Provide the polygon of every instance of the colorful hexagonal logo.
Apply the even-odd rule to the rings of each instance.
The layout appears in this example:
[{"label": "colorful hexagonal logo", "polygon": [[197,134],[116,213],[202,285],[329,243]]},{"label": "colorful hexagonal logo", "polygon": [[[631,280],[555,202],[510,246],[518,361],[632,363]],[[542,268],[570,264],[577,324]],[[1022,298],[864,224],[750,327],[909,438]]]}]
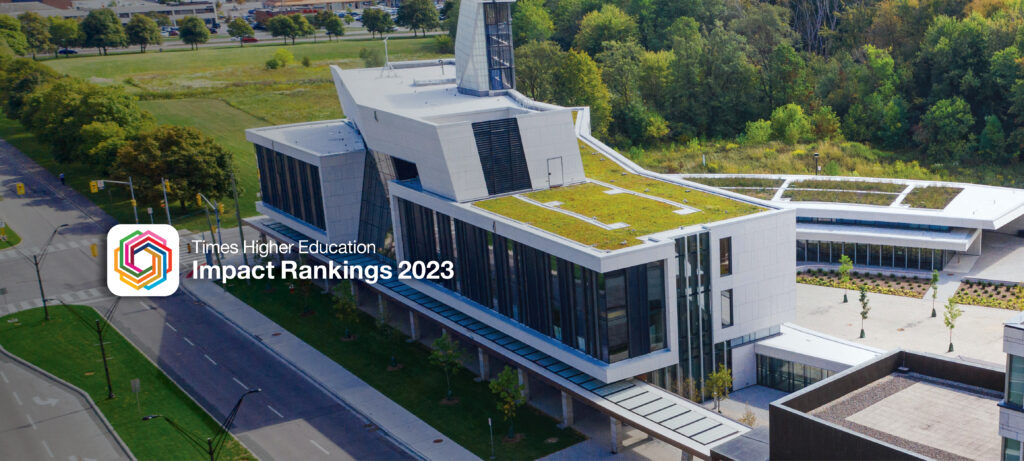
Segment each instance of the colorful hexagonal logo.
[{"label": "colorful hexagonal logo", "polygon": [[168,225],[116,225],[107,233],[107,286],[113,294],[119,296],[146,297],[156,297],[169,296],[177,290],[179,282],[179,261],[178,257],[179,237],[176,229]]}]

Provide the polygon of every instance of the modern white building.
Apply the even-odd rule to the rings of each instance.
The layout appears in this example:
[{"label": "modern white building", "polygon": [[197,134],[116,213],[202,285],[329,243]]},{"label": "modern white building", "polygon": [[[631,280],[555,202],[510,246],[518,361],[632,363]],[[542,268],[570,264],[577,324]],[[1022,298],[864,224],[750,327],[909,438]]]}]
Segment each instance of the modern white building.
[{"label": "modern white building", "polygon": [[1003,459],[1009,461],[1022,459],[1022,450],[1021,441],[1024,441],[1024,314],[1020,314],[1007,322],[1004,326],[1003,351],[1007,354],[1006,373],[1006,382],[1004,399],[999,403],[999,434],[1003,440]]},{"label": "modern white building", "polygon": [[841,255],[846,254],[859,266],[930,271],[971,264],[982,252],[982,232],[1000,232],[1024,237],[1024,190],[1011,188],[952,182],[875,178],[790,175],[754,175],[682,174],[680,179],[724,187],[731,192],[759,196],[782,208],[796,211],[796,258],[799,264],[837,263]]},{"label": "modern white building", "polygon": [[720,365],[733,369],[737,388],[755,383],[757,374],[756,342],[779,334],[783,323],[793,318],[795,302],[795,212],[773,203],[646,171],[590,135],[588,107],[557,107],[530,100],[514,90],[510,2],[463,0],[455,61],[402,62],[372,69],[331,69],[346,119],[246,130],[247,139],[255,144],[261,179],[261,217],[247,221],[268,237],[285,241],[309,240],[375,243],[380,254],[330,256],[350,264],[394,264],[401,261],[452,261],[455,275],[452,279],[391,281],[354,284],[361,299],[379,296],[382,308],[400,308],[415,339],[436,325],[476,348],[478,363],[470,367],[487,378],[495,362],[516,367],[528,389],[552,389],[560,395],[562,422],[572,424],[574,405],[585,404],[609,416],[613,435],[626,423],[701,458],[710,457],[710,447],[745,432],[747,428],[687,400]]}]

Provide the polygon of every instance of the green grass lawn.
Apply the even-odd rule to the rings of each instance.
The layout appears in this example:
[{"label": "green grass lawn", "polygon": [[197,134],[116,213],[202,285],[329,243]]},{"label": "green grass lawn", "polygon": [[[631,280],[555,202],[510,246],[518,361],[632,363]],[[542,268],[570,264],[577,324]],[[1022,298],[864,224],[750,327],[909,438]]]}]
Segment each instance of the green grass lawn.
[{"label": "green grass lawn", "polygon": [[[515,424],[516,432],[525,434],[525,439],[517,443],[504,443],[502,437],[508,429],[497,408],[497,400],[484,383],[474,382],[471,372],[462,370],[453,377],[454,396],[460,400],[456,405],[444,405],[440,403],[446,392],[443,372],[428,363],[428,348],[418,343],[406,343],[400,333],[392,340],[385,339],[371,317],[361,312],[356,315],[357,321],[345,324],[334,315],[332,296],[320,294],[315,288],[305,304],[287,289],[289,281],[277,280],[249,284],[236,280],[228,283],[228,290],[233,294],[344,367],[433,427],[482,458],[491,456],[487,418],[494,418],[497,459],[521,460],[535,459],[562,449],[583,440],[583,436],[571,429],[557,429],[557,421],[528,406],[521,406]],[[392,353],[404,367],[390,373],[387,368]],[[345,328],[350,328],[357,340],[341,341]],[[303,305],[309,305],[310,314],[302,314]]]},{"label": "green grass lawn", "polygon": [[[165,375],[113,328],[106,329],[104,336],[116,399],[108,400],[105,378],[95,331],[82,322],[93,322],[100,316],[89,306],[70,307],[82,317],[82,321],[64,306],[50,308],[51,320],[44,323],[42,307],[0,317],[0,345],[12,353],[44,369],[88,393],[136,457],[141,460],[166,460],[201,459],[195,448],[166,422],[157,420],[145,422],[141,419],[143,415],[158,414],[170,417],[179,425],[197,434],[212,435],[219,425]],[[219,460],[251,460],[256,458],[232,437],[226,443]],[[141,389],[138,404],[131,390],[130,380],[140,379]],[[41,347],[40,338],[47,338],[45,347]]]},{"label": "green grass lawn", "polygon": [[11,228],[10,223],[5,223],[4,232],[7,240],[0,240],[0,250],[12,247],[20,243],[21,239],[19,235]]}]

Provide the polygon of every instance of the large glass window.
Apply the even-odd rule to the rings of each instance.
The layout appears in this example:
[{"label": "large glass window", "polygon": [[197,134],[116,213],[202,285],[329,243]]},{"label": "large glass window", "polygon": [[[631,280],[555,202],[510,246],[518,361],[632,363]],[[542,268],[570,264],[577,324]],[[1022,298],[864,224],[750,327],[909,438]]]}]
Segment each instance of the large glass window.
[{"label": "large glass window", "polygon": [[1007,367],[1008,371],[1006,395],[1005,399],[1008,404],[1014,405],[1020,407],[1024,406],[1024,357],[1008,354],[1008,363]]},{"label": "large glass window", "polygon": [[608,360],[611,363],[622,360],[629,357],[629,339],[626,294],[626,281],[625,272],[620,270],[607,274],[605,278],[605,292],[607,323]]},{"label": "large glass window", "polygon": [[266,205],[319,229],[325,230],[325,219],[318,167],[265,147],[256,145],[257,162],[260,173],[261,201]]},{"label": "large glass window", "polygon": [[484,10],[486,33],[486,43],[488,56],[489,88],[495,90],[512,89],[514,85],[514,74],[510,7],[510,3],[484,3]]},{"label": "large glass window", "polygon": [[832,375],[831,371],[812,366],[766,356],[758,354],[756,358],[757,364],[757,384],[786,392],[794,392],[815,383]]},{"label": "large glass window", "polygon": [[647,266],[647,275],[648,325],[650,341],[650,351],[660,350],[666,347],[665,334],[666,323],[665,312],[664,268],[661,262],[649,263]]},{"label": "large glass window", "polygon": [[733,326],[734,322],[733,315],[733,289],[728,289],[721,292],[721,326],[724,328]]},{"label": "large glass window", "polygon": [[719,242],[720,262],[720,276],[727,276],[732,274],[732,264],[731,251],[732,247],[731,242],[731,237],[721,238]]},{"label": "large glass window", "polygon": [[1021,461],[1021,442],[1014,439],[1004,437],[1002,445],[1002,461]]}]

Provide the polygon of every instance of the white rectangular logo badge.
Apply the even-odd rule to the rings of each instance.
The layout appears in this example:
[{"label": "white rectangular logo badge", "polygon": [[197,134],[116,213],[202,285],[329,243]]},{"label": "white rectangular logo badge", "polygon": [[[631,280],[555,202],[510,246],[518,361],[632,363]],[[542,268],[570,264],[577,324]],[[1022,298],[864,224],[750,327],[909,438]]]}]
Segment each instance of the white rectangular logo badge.
[{"label": "white rectangular logo badge", "polygon": [[123,224],[112,227],[107,236],[107,284],[110,291],[116,296],[131,297],[162,297],[171,295],[177,290],[179,283],[179,236],[176,229],[168,225],[131,225]]}]

